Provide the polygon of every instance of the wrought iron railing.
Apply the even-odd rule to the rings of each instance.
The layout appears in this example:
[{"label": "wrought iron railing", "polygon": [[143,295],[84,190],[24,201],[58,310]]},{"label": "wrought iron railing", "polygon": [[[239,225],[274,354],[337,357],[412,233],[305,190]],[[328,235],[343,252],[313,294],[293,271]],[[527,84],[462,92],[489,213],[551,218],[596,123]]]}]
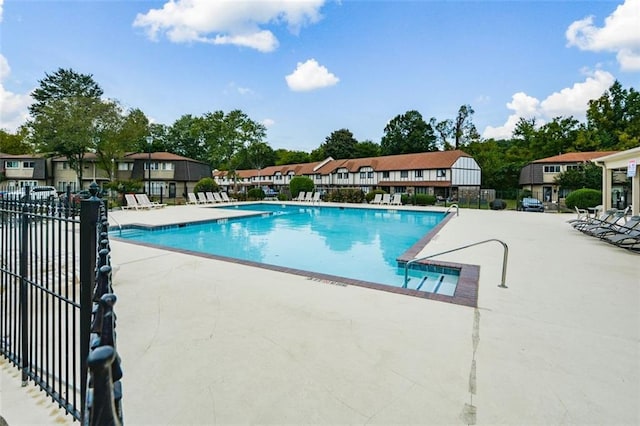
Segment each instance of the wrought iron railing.
[{"label": "wrought iron railing", "polygon": [[[102,385],[95,387],[102,379],[100,373],[88,374],[88,364],[95,365],[95,349],[91,350],[92,359],[88,360],[92,328],[100,338],[100,344],[109,333],[98,329],[97,324],[114,323],[112,304],[102,311],[102,320],[98,320],[98,309],[94,310],[95,299],[103,297],[102,289],[111,289],[106,212],[102,201],[97,198],[82,201],[80,208],[58,199],[46,200],[32,200],[28,188],[23,198],[0,197],[0,354],[21,369],[23,387],[32,382],[46,392],[59,407],[76,420],[93,419],[95,411],[105,412],[102,408]],[[115,416],[121,422],[123,412],[115,410],[119,404],[113,403]],[[85,405],[86,395],[92,395],[92,401]],[[94,297],[94,288],[102,293]],[[114,335],[112,347],[116,348]],[[119,371],[119,363],[113,371]],[[118,398],[121,393],[117,384]]]}]

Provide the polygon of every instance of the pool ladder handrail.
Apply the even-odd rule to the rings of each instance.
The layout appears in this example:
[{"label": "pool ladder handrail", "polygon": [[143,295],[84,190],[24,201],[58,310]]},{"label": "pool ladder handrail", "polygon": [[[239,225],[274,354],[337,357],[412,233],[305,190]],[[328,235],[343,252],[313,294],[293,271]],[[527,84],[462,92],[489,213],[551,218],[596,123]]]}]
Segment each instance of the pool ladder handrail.
[{"label": "pool ladder handrail", "polygon": [[123,235],[122,234],[122,226],[112,215],[108,215],[108,219],[109,221],[113,220],[118,226],[119,232],[119,236]]},{"label": "pool ladder handrail", "polygon": [[501,283],[497,286],[503,288],[508,288],[506,285],[506,276],[508,257],[508,248],[507,244],[502,241],[498,239],[488,239],[452,249],[420,258],[415,258],[410,260],[405,263],[404,268],[404,281],[403,288],[407,288],[408,284],[408,269],[410,264],[420,261],[428,259],[445,254],[490,242],[496,242],[500,243],[503,247],[502,279]]},{"label": "pool ladder handrail", "polygon": [[445,212],[445,215],[449,213],[451,209],[455,207],[456,211],[456,216],[459,216],[459,205],[455,203],[449,206]]}]

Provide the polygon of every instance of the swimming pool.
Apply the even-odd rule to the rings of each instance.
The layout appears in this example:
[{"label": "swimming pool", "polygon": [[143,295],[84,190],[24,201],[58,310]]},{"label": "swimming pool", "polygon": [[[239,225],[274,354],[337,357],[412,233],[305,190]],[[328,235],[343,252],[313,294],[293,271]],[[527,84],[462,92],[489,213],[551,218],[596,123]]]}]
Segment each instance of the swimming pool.
[{"label": "swimming pool", "polygon": [[[399,267],[397,259],[442,221],[445,216],[442,212],[430,212],[384,209],[370,209],[339,207],[325,207],[284,204],[242,204],[228,208],[253,211],[255,216],[216,220],[211,222],[147,229],[140,227],[129,227],[113,236],[150,244],[205,253],[213,255],[364,281],[387,286],[402,287],[404,283],[404,267]],[[453,296],[459,276],[457,269],[437,267],[430,265],[418,265],[411,269],[408,288],[421,291]]]}]

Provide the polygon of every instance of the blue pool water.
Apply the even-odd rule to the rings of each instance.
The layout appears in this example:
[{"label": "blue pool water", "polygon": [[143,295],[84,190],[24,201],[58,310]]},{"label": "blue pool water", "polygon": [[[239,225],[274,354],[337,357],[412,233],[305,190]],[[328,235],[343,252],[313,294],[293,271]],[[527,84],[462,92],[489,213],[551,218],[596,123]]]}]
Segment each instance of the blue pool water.
[{"label": "blue pool water", "polygon": [[[444,218],[443,213],[405,211],[386,209],[364,209],[268,204],[246,204],[233,207],[225,207],[264,212],[260,215],[246,218],[225,219],[211,222],[153,230],[130,228],[115,236],[153,244],[246,260],[289,268],[315,272],[399,287],[404,283],[404,268],[399,268],[396,259],[419,240]],[[419,270],[411,270],[409,288],[449,295],[453,295],[458,278],[454,270],[447,273]]]}]

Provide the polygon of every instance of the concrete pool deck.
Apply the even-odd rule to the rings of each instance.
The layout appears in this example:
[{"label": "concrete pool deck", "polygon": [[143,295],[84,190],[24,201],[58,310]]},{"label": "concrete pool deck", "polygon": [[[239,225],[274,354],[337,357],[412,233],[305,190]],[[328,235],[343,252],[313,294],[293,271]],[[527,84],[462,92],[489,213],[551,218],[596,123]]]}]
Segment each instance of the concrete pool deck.
[{"label": "concrete pool deck", "polygon": [[[640,256],[595,240],[576,231],[566,223],[576,215],[461,209],[421,252],[426,255],[491,238],[501,239],[510,247],[506,289],[500,288],[502,247],[496,242],[441,256],[439,260],[480,265],[478,309],[348,285],[339,285],[294,275],[112,240],[112,261],[118,268],[113,286],[118,298],[118,348],[123,364],[124,415],[126,424],[218,424],[241,423],[317,424],[568,424],[640,424]],[[0,413],[10,425],[72,423],[32,385],[21,389],[19,371],[3,360],[0,370]],[[200,206],[181,206],[152,211],[113,211],[111,224],[143,223],[155,225],[223,217],[225,212]]]}]

